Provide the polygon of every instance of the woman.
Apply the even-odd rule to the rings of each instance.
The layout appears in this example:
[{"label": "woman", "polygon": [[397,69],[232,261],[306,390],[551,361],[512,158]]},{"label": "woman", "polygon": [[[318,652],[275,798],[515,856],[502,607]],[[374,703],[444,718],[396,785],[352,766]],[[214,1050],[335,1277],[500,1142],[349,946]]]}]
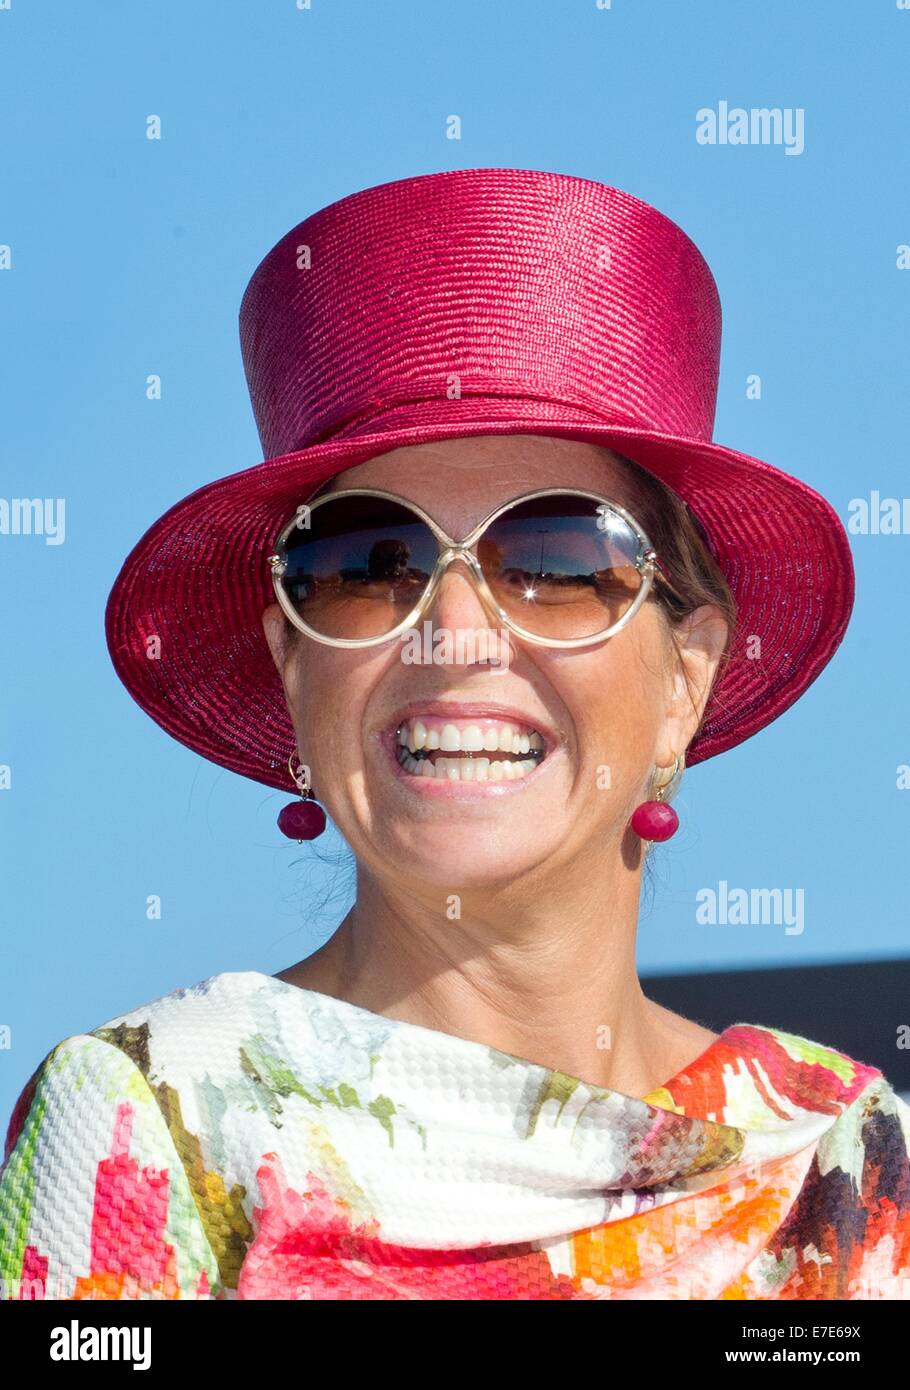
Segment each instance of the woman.
[{"label": "woman", "polygon": [[844,529],[828,502],[800,481],[711,440],[721,332],[716,286],[702,256],[676,224],[630,194],[566,175],[484,168],[424,176],[361,191],[318,212],[279,240],[254,273],[240,309],[243,357],[267,462],[198,489],[158,521],[128,556],[109,599],[106,630],[115,666],[133,696],[169,733],[212,760],[270,786],[301,790],[278,821],[293,840],[313,839],[325,822],[316,791],[357,859],[357,900],[326,946],[276,975],[227,971],[128,1012],[53,1049],[25,1087],[10,1122],[0,1195],[4,1281],[51,1297],[575,1299],[853,1299],[910,1296],[910,1113],[877,1069],[775,1027],[735,1023],[719,1035],[646,999],[635,971],[636,920],[645,854],[677,827],[670,799],[684,767],[731,748],[780,715],[814,681],[841,641],[853,601],[853,570]]}]

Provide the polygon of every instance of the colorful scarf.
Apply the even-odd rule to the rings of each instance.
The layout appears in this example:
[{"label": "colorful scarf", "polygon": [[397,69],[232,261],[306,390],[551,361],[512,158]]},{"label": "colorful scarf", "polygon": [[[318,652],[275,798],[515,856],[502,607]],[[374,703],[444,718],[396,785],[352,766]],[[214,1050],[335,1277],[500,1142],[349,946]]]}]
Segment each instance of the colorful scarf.
[{"label": "colorful scarf", "polygon": [[878,1070],[814,1042],[767,1027],[733,1024],[692,1063],[644,1099],[633,1098],[468,1040],[389,1018],[258,972],[229,972],[166,996],[56,1045],[26,1085],[12,1114],[0,1178],[0,1293],[4,1298],[455,1299],[859,1299],[910,1298],[910,1111]]}]

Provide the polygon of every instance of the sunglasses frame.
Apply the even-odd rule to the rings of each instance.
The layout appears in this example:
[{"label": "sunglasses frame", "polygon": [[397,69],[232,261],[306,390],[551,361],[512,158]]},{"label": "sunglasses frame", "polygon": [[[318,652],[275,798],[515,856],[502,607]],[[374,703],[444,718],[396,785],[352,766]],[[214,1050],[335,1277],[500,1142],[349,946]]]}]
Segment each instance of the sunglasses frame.
[{"label": "sunglasses frame", "polygon": [[[643,529],[631,514],[617,502],[599,493],[568,487],[557,487],[537,490],[514,497],[492,511],[460,542],[449,536],[431,516],[411,500],[384,490],[360,488],[325,494],[306,504],[308,516],[325,502],[353,496],[367,496],[393,502],[406,508],[428,526],[440,546],[436,563],[422,594],[414,608],[396,627],[379,636],[355,639],[333,638],[314,630],[300,617],[284,589],[282,579],[287,567],[284,553],[286,540],[294,530],[307,530],[300,523],[299,511],[283,528],[268,559],[275,593],[282,610],[298,629],[318,642],[341,648],[368,648],[395,639],[415,625],[428,609],[448,566],[458,558],[467,565],[484,606],[504,626],[521,638],[536,645],[565,649],[576,649],[606,640],[629,623],[647,599],[655,582],[661,583],[679,599],[684,598],[670,580],[660,559]],[[640,543],[635,564],[642,576],[642,584],[630,607],[616,623],[593,635],[568,639],[546,638],[522,628],[498,604],[487,583],[474,548],[489,526],[502,515],[519,504],[547,496],[573,496],[587,498],[609,508],[627,523]]]}]

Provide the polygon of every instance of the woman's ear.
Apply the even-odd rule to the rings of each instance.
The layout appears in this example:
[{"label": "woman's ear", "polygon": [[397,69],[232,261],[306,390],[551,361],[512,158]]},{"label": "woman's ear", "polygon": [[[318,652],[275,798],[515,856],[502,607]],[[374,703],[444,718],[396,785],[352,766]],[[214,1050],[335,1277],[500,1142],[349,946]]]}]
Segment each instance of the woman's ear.
[{"label": "woman's ear", "polygon": [[273,661],[280,675],[283,675],[288,653],[288,638],[286,620],[283,610],[277,602],[274,602],[263,611],[262,618],[263,628]]},{"label": "woman's ear", "polygon": [[670,766],[677,755],[681,755],[694,737],[701,722],[728,638],[728,624],[720,608],[712,604],[705,604],[693,611],[671,633],[670,640],[675,650],[670,652],[669,695],[665,723],[655,756],[658,766]]}]

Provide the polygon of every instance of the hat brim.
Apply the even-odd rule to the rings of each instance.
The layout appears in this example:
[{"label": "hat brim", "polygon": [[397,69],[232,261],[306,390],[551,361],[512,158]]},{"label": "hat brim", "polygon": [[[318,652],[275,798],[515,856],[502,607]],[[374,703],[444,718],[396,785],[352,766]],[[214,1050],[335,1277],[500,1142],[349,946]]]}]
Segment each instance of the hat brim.
[{"label": "hat brim", "polygon": [[581,422],[533,407],[519,418],[405,424],[333,438],[208,483],[179,501],[154,523],[128,555],[110,592],[105,615],[106,638],[116,672],[138,704],[174,738],[217,764],[269,786],[292,791],[286,763],[296,742],[282,687],[262,630],[262,611],[275,599],[267,558],[284,523],[326,479],[377,454],[436,439],[494,434],[533,433],[587,441],[624,453],[680,494],[701,523],[738,604],[739,620],[730,656],[712,691],[700,731],[686,752],[688,767],[737,745],[779,717],[816,679],[841,642],[853,605],[855,579],[846,529],[830,503],[808,485],[766,463],[721,445],[637,428]]}]

